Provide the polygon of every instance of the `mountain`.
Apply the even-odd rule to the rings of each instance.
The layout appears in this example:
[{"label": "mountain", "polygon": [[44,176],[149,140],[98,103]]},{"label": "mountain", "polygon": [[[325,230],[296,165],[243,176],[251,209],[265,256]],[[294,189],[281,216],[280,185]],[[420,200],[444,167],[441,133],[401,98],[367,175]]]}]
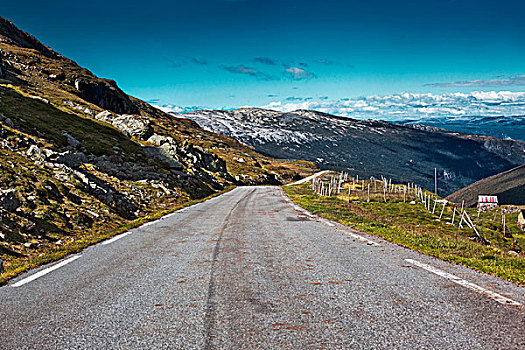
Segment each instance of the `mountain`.
[{"label": "mountain", "polygon": [[352,98],[344,98],[333,100],[326,98],[314,99],[310,97],[305,98],[289,97],[282,101],[271,102],[261,108],[290,112],[301,109],[315,110],[340,116],[361,119],[378,119],[399,124],[418,124],[477,134],[483,134],[501,138],[509,138],[525,142],[525,92],[499,91],[473,91],[466,93],[459,92],[439,94],[425,93],[400,93],[381,96],[375,95]]},{"label": "mountain", "polygon": [[504,140],[489,136],[453,132],[439,128],[416,125],[401,125],[375,120],[360,120],[344,117],[339,117],[317,111],[299,110],[287,113],[269,110],[244,108],[232,111],[199,111],[178,115],[195,121],[205,129],[233,137],[242,142],[252,146],[259,152],[273,157],[302,159],[316,162],[323,169],[346,170],[361,176],[385,176],[401,182],[415,182],[429,189],[434,189],[434,168],[438,168],[439,180],[439,195],[448,195],[482,178],[493,175],[525,163],[525,143],[511,140]]},{"label": "mountain", "polygon": [[202,198],[234,184],[278,184],[312,173],[316,168],[314,164],[302,161],[278,160],[257,153],[254,149],[231,138],[204,130],[194,122],[167,114],[122,91],[115,81],[100,78],[46,46],[5,19],[0,18],[0,257],[7,262],[20,256],[36,257],[49,250],[76,244],[78,240],[88,241],[97,235],[110,231],[135,219],[151,215],[192,199]]},{"label": "mountain", "polygon": [[405,124],[409,125],[418,124],[474,134],[483,134],[505,139],[511,139],[525,142],[525,116],[521,115],[516,115],[512,116],[465,116],[461,118],[453,117],[439,117],[403,120],[396,122],[399,124]]},{"label": "mountain", "polygon": [[480,180],[454,193],[446,198],[452,201],[458,203],[464,200],[467,206],[475,206],[477,203],[478,195],[497,195],[500,204],[521,205],[525,205],[525,164],[509,170]]}]

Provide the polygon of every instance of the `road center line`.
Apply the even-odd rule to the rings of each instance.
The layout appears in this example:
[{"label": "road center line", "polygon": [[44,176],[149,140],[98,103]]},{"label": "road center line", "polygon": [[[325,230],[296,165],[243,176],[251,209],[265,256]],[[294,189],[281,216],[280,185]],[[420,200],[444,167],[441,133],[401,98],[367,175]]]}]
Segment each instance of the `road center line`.
[{"label": "road center line", "polygon": [[47,274],[68,264],[81,257],[78,255],[69,258],[55,265],[41,271],[32,275],[13,284],[12,287],[19,287],[35,280]]},{"label": "road center line", "polygon": [[446,272],[434,267],[420,262],[412,259],[404,259],[409,263],[428,271],[462,286],[484,295],[504,305],[521,306],[522,304],[518,302],[494,292],[486,289],[452,274]]}]

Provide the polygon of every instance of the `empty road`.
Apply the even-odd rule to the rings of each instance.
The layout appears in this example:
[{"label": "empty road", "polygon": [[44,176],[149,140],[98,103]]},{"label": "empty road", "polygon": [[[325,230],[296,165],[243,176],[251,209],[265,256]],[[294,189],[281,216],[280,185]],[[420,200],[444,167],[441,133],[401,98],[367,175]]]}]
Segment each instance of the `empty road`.
[{"label": "empty road", "polygon": [[313,216],[293,206],[278,187],[240,187],[224,195],[183,210],[87,249],[80,254],[22,275],[0,289],[0,349],[463,349],[525,349],[525,312],[519,304],[525,304],[525,289],[486,275],[432,258]]}]

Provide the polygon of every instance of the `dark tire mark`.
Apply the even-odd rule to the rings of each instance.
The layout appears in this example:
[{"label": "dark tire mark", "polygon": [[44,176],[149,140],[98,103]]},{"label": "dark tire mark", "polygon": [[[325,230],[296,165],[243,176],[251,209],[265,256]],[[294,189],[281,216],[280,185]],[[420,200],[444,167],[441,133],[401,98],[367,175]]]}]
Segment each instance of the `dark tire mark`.
[{"label": "dark tire mark", "polygon": [[220,252],[221,244],[223,236],[223,233],[229,225],[230,218],[241,202],[246,201],[253,195],[256,189],[252,189],[251,191],[241,197],[232,208],[224,220],[219,230],[219,237],[216,242],[212,256],[211,261],[210,274],[207,297],[204,320],[205,330],[205,343],[203,348],[207,350],[213,348],[212,341],[213,343],[213,332],[215,328],[216,308],[216,281],[217,259]]}]

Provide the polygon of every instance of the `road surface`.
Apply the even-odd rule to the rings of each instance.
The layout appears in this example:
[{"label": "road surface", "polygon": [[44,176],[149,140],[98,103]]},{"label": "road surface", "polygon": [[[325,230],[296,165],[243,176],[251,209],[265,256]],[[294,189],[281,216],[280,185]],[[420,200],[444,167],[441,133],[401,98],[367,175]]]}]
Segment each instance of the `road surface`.
[{"label": "road surface", "polygon": [[240,187],[224,195],[175,213],[163,219],[87,249],[80,254],[21,276],[0,289],[0,349],[392,349],[525,349],[525,313],[518,304],[525,304],[525,289],[462,267],[452,265],[310,215],[294,207],[278,187]]}]

